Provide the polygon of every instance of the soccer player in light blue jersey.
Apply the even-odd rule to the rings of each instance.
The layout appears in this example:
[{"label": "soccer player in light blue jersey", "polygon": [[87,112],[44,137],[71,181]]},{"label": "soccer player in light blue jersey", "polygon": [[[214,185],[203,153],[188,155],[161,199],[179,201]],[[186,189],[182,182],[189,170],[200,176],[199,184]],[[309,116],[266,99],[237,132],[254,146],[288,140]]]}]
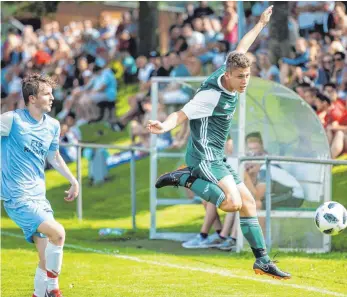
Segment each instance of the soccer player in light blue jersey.
[{"label": "soccer player in light blue jersey", "polygon": [[23,79],[22,86],[22,91],[26,108],[8,112],[1,115],[0,126],[1,130],[1,198],[5,209],[9,217],[22,229],[25,239],[30,243],[35,243],[39,256],[39,261],[34,280],[34,297],[63,297],[57,281],[61,270],[65,237],[65,231],[62,225],[54,219],[52,208],[46,197],[44,166],[46,160],[72,184],[70,188],[66,193],[64,200],[73,201],[79,193],[79,184],[68,168],[59,153],[59,145],[60,125],[58,121],[46,114],[51,111],[54,98],[52,92],[55,82],[48,77],[37,74],[33,74]]},{"label": "soccer player in light blue jersey", "polygon": [[235,51],[229,54],[224,65],[219,68],[204,81],[192,100],[185,105],[182,110],[172,113],[164,122],[156,121],[149,121],[147,127],[152,134],[162,134],[171,130],[189,119],[190,127],[190,137],[186,153],[186,160],[188,167],[163,175],[157,180],[156,187],[160,188],[169,185],[182,186],[190,189],[203,199],[215,205],[226,212],[240,212],[240,223],[242,232],[249,243],[256,259],[253,266],[255,273],[268,275],[277,279],[288,279],[292,277],[289,273],[281,271],[271,259],[267,253],[264,237],[258,221],[255,201],[252,195],[233,168],[227,164],[224,154],[224,147],[231,128],[232,119],[237,105],[239,93],[245,92],[250,78],[250,62],[246,55],[249,48],[261,31],[268,23],[272,14],[272,5],[263,12],[258,23],[242,38]]}]

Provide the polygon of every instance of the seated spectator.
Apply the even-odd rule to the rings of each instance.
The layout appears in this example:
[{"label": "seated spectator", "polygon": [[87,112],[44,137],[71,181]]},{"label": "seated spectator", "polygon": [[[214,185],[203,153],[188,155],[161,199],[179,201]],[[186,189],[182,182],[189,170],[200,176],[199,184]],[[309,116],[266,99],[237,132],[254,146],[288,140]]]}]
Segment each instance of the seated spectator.
[{"label": "seated spectator", "polygon": [[21,85],[22,85],[20,76],[21,76],[20,66],[18,65],[12,65],[14,66],[10,67],[6,70],[5,77],[5,81],[7,85],[7,88],[6,97],[5,97],[1,99],[1,103],[2,111],[10,111],[15,110],[19,106],[24,107],[24,101],[20,99],[22,99],[22,89]]},{"label": "seated spectator", "polygon": [[312,88],[305,89],[303,98],[314,110],[315,106],[317,90],[316,89],[311,87]]},{"label": "seated spectator", "polygon": [[343,74],[344,69],[347,68],[345,61],[346,56],[345,53],[341,52],[336,52],[333,56],[334,66],[333,71],[330,82],[337,84],[335,85],[340,85],[342,84]]},{"label": "seated spectator", "polygon": [[162,56],[162,60],[161,65],[157,72],[158,76],[170,76],[170,74],[173,68],[170,63],[169,54],[168,52],[166,55]]},{"label": "seated spectator", "polygon": [[346,102],[338,98],[337,88],[335,84],[329,83],[324,86],[323,91],[326,96],[331,100],[331,105],[327,113],[325,118],[327,135],[331,149],[331,154],[332,158],[335,158],[342,154],[347,148],[345,147],[346,143],[345,140],[347,132],[347,109]]},{"label": "seated spectator", "polygon": [[331,55],[329,54],[324,54],[321,61],[321,66],[318,70],[318,76],[315,82],[316,85],[322,87],[330,81],[332,75],[333,67],[333,59]]},{"label": "seated spectator", "polygon": [[[148,120],[152,118],[152,108],[151,99],[148,95],[143,101],[142,104],[144,115],[140,121],[133,121],[131,125],[131,134],[134,139],[138,137],[141,144],[145,147],[150,147],[150,133],[146,127],[148,122]],[[158,103],[158,110],[157,119],[160,121],[164,121],[167,116],[162,105]],[[166,133],[162,134],[158,137],[158,142],[163,141],[170,143],[172,142],[171,137],[171,132]]]},{"label": "seated spectator", "polygon": [[[192,94],[192,90],[186,87],[185,87],[178,83],[170,83],[166,89],[161,91],[160,98],[164,104],[183,104],[187,102]],[[171,52],[169,56],[171,64],[173,68],[169,75],[172,77],[182,77],[191,76],[190,72],[187,66],[183,61],[182,57],[184,56],[184,52],[177,53]]]},{"label": "seated spectator", "polygon": [[309,53],[306,40],[302,38],[299,38],[296,43],[296,56],[294,59],[288,58],[283,58],[280,60],[281,80],[282,84],[288,85],[289,81],[289,74],[290,70],[293,74],[295,71],[295,67],[300,67],[303,71],[307,71],[307,65],[309,61]]},{"label": "seated spectator", "polygon": [[[203,225],[201,226],[200,233],[189,241],[183,243],[182,246],[189,249],[200,248],[217,248],[221,250],[228,251],[235,251],[236,247],[236,242],[237,234],[239,226],[239,221],[236,213],[227,213],[224,220],[224,222],[222,225],[216,206],[211,203],[207,203],[206,201],[202,201],[204,207],[206,212]],[[232,141],[233,140],[229,139],[226,144],[225,150],[226,156],[231,156],[232,152]],[[215,233],[211,235],[208,234],[213,226]]]},{"label": "seated spectator", "polygon": [[138,70],[138,79],[140,83],[140,90],[143,91],[143,89],[146,93],[148,91],[145,86],[147,86],[147,82],[150,80],[150,76],[155,67],[154,64],[148,62],[147,58],[144,56],[140,56],[136,59],[136,63]]},{"label": "seated spectator", "polygon": [[[296,179],[279,165],[272,162],[271,165],[271,208],[274,209],[282,207],[292,207],[297,208],[301,206],[304,200],[304,195],[303,188]],[[257,209],[265,209],[266,178],[266,166],[258,163],[249,163],[245,165],[244,180],[245,184],[252,194],[256,201]],[[259,132],[248,133],[246,137],[246,142],[247,154],[251,156],[263,156],[267,154],[263,146],[262,138]]]},{"label": "seated spectator", "polygon": [[212,68],[215,70],[222,66],[225,62],[227,55],[229,52],[229,44],[227,41],[223,40],[222,41],[218,41],[213,43],[210,43],[203,54],[199,55],[198,58],[203,65],[205,65],[208,63],[212,63],[214,67]]},{"label": "seated spectator", "polygon": [[259,56],[259,65],[261,70],[260,73],[260,77],[267,80],[271,80],[280,83],[280,73],[278,68],[276,65],[272,65],[270,61],[268,53],[264,51],[265,52],[260,53]]},{"label": "seated spectator", "polygon": [[[78,136],[71,130],[71,127],[74,126],[75,119],[75,115],[72,113],[66,117],[64,121],[61,125],[60,140],[61,143],[68,144],[77,144],[79,140]],[[70,146],[68,147],[63,146],[59,146],[59,151],[62,157],[66,163],[76,162],[77,158],[77,147]]]},{"label": "seated spectator", "polygon": [[183,37],[185,38],[188,45],[191,49],[194,52],[200,50],[200,49],[205,47],[206,43],[204,34],[201,33],[193,30],[193,26],[191,24],[187,23],[183,25],[182,32]]},{"label": "seated spectator", "polygon": [[100,16],[100,30],[99,28],[100,39],[104,41],[107,48],[110,51],[114,50],[116,46],[116,41],[115,37],[116,33],[116,27],[110,15],[106,13],[105,13]]},{"label": "seated spectator", "polygon": [[207,44],[214,42],[219,41],[224,39],[224,34],[220,31],[222,31],[222,28],[221,23],[219,19],[212,19],[208,17],[203,17],[202,20],[202,25],[203,27],[201,32],[204,34],[205,38]]},{"label": "seated spectator", "polygon": [[136,76],[137,72],[137,68],[135,59],[131,56],[129,52],[125,51],[122,51],[121,54],[122,64],[124,68],[124,83],[126,84],[135,83],[137,78]]},{"label": "seated spectator", "polygon": [[334,26],[329,32],[332,36],[337,37],[341,37],[346,32],[347,26],[347,22],[346,7],[344,3],[342,2],[335,2],[335,7],[333,12]]},{"label": "seated spectator", "polygon": [[[59,119],[64,119],[75,103],[77,105],[76,110],[77,116],[79,119],[79,126],[83,123],[90,122],[90,123],[102,120],[105,116],[106,111],[108,111],[108,121],[114,120],[114,111],[117,92],[117,82],[111,69],[106,66],[106,61],[100,58],[97,58],[94,66],[94,74],[91,80],[85,85],[74,90],[64,106],[63,111],[57,115]],[[100,108],[99,112],[96,112],[96,107]]]},{"label": "seated spectator", "polygon": [[127,51],[132,57],[136,57],[137,55],[137,44],[135,38],[131,36],[129,31],[125,30],[123,30],[120,34],[119,36],[118,51]]},{"label": "seated spectator", "polygon": [[327,125],[326,120],[326,116],[331,104],[331,103],[330,99],[326,96],[324,94],[318,93],[314,104],[316,108],[315,109],[318,116],[323,126],[326,127]]},{"label": "seated spectator", "polygon": [[175,24],[176,25],[171,26],[169,32],[169,50],[171,51],[175,50],[175,46],[178,40],[181,35],[181,27]]}]

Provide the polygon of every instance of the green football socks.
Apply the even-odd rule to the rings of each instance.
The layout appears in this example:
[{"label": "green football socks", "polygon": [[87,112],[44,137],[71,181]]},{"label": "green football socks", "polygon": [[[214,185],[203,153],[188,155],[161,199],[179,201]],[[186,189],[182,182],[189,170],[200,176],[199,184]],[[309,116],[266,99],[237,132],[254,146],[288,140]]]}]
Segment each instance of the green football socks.
[{"label": "green football socks", "polygon": [[180,178],[180,180],[179,185],[190,189],[197,195],[206,201],[211,203],[219,207],[221,203],[225,200],[225,195],[224,193],[219,186],[213,183],[199,178],[193,177],[191,175],[187,174],[183,174]]},{"label": "green football socks", "polygon": [[264,264],[270,262],[270,257],[267,255],[265,242],[261,227],[260,226],[257,217],[240,217],[240,222],[242,233],[249,243],[252,249],[253,253],[256,258],[261,260]]}]

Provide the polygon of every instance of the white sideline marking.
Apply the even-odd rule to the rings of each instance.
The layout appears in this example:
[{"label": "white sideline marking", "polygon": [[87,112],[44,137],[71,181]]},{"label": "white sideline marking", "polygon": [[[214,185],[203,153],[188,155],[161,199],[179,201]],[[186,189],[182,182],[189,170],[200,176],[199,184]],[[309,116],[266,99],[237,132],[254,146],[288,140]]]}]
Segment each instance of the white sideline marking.
[{"label": "white sideline marking", "polygon": [[[93,249],[71,244],[65,244],[64,247],[77,250],[96,253],[97,254],[105,255],[109,255],[118,258],[132,261],[142,263],[164,267],[179,269],[183,270],[203,272],[227,277],[253,281],[258,282],[271,284],[272,285],[289,287],[328,295],[340,297],[347,297],[347,295],[340,293],[327,290],[320,288],[313,287],[287,283],[283,281],[278,280],[278,281],[238,275],[234,274],[227,270],[221,269],[200,268],[196,267],[186,266],[168,263],[142,259],[134,256],[130,256],[120,255],[104,250]],[[14,233],[3,231],[2,230],[0,234],[23,239],[23,236]]]}]

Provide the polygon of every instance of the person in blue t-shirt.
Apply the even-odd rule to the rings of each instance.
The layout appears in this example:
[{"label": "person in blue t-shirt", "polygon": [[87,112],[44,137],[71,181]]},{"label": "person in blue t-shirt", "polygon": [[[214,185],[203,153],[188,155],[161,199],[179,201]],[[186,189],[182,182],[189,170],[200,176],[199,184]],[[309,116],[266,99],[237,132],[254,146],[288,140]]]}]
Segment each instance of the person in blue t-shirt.
[{"label": "person in blue t-shirt", "polygon": [[39,256],[39,264],[36,270],[34,283],[35,289],[34,296],[62,297],[58,282],[58,277],[61,271],[65,233],[63,226],[54,219],[52,208],[46,197],[44,166],[46,160],[71,183],[70,189],[66,192],[65,201],[73,201],[79,193],[79,184],[68,168],[59,153],[59,145],[60,125],[58,121],[46,114],[51,111],[54,98],[52,93],[55,83],[50,78],[36,74],[32,74],[24,79],[22,83],[22,91],[26,108],[8,112],[1,115],[0,125],[1,129],[1,198],[5,210],[10,218],[22,229],[25,239],[30,243],[35,243]]}]

